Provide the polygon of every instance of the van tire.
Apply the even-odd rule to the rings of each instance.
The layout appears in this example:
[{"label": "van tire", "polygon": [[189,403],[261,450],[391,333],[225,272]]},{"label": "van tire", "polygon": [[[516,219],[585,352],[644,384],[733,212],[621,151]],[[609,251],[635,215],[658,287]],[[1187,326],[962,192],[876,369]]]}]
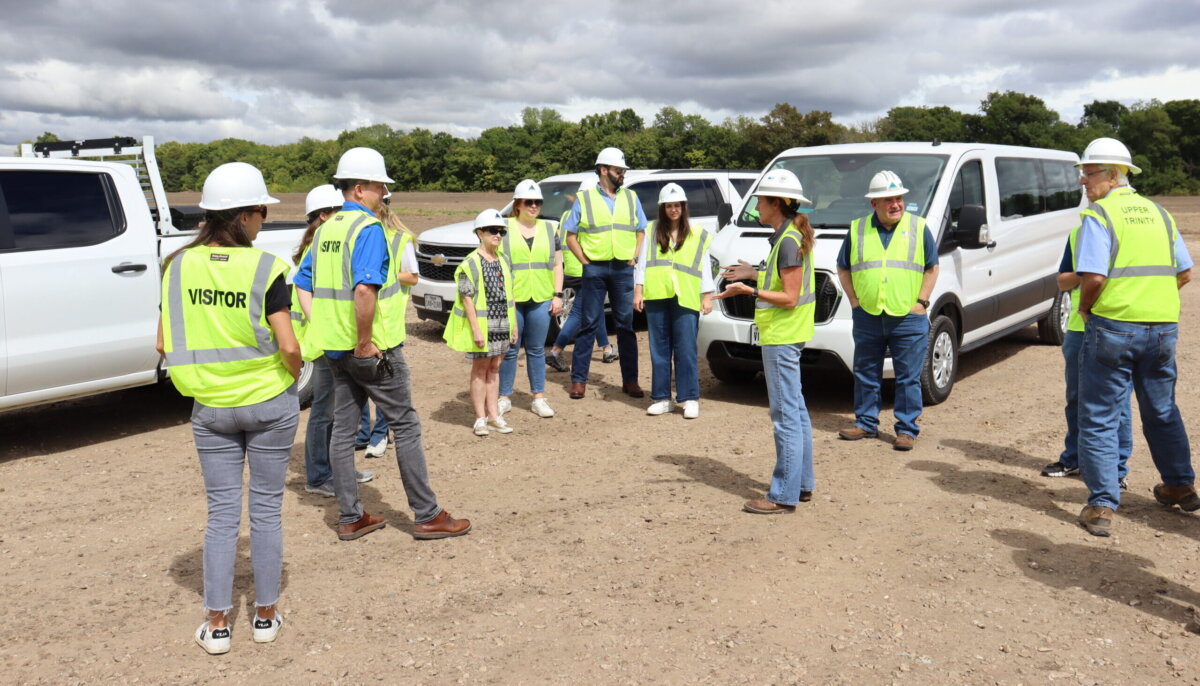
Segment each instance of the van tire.
[{"label": "van tire", "polygon": [[925,406],[940,404],[948,398],[956,380],[959,344],[955,324],[948,316],[938,314],[931,322],[925,359],[921,374],[922,395]]},{"label": "van tire", "polygon": [[300,375],[296,383],[299,404],[302,409],[308,407],[312,404],[314,390],[313,389],[314,363],[310,361],[303,361],[301,368]]},{"label": "van tire", "polygon": [[1069,291],[1059,290],[1046,317],[1038,321],[1038,335],[1040,340],[1045,343],[1051,345],[1061,346],[1065,338],[1068,322],[1073,305]]}]

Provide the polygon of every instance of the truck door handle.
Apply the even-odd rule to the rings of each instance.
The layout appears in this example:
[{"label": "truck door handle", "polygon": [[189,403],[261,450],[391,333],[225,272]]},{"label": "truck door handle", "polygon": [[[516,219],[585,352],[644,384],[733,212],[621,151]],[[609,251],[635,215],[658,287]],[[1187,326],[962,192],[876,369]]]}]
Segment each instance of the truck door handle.
[{"label": "truck door handle", "polygon": [[147,269],[147,265],[143,264],[123,263],[110,268],[113,273],[138,272],[142,272]]}]

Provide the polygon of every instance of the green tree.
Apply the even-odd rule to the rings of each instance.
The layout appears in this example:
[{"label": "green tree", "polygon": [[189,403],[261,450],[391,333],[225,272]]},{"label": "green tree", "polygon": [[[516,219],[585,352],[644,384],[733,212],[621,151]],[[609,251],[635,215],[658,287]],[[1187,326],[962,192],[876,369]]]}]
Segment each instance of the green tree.
[{"label": "green tree", "polygon": [[945,106],[929,107],[915,107],[907,106],[893,108],[888,111],[886,118],[880,122],[877,129],[881,140],[890,141],[931,141],[936,139],[945,142],[970,142],[970,135],[964,114]]},{"label": "green tree", "polygon": [[981,104],[983,116],[979,123],[980,142],[999,144],[1053,148],[1062,131],[1056,133],[1055,129],[1060,120],[1057,113],[1049,109],[1041,99],[1031,95],[1008,91],[1003,93],[995,92],[989,94]]}]

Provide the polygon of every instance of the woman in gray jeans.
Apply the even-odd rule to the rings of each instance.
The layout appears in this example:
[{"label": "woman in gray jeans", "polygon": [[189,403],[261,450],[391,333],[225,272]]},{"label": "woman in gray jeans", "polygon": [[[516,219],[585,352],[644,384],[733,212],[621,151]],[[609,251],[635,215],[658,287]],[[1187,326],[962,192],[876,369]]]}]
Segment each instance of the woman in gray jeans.
[{"label": "woman in gray jeans", "polygon": [[276,640],[283,620],[275,608],[280,591],[282,564],[281,507],[289,458],[298,422],[299,409],[295,385],[301,362],[299,346],[292,330],[286,261],[251,246],[267,215],[267,205],[280,202],[269,195],[261,173],[251,165],[235,162],[216,167],[205,180],[200,206],[206,210],[205,221],[195,241],[165,259],[157,349],[170,367],[172,381],[181,394],[195,398],[191,421],[207,495],[208,517],[204,546],[204,601],[208,616],[195,633],[195,641],[211,655],[230,650],[230,629],[226,613],[233,608],[233,583],[245,464],[249,462],[251,550],[257,611],[253,624],[253,640],[262,643]]}]

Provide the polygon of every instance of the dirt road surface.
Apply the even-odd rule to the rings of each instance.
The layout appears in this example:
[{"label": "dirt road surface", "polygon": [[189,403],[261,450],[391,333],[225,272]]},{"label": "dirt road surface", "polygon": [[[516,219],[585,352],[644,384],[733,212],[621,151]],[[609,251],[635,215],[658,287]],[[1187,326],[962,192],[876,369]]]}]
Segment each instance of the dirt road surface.
[{"label": "dirt road surface", "polygon": [[[804,380],[815,433],[817,496],[791,516],[761,517],[740,513],[741,502],[765,491],[774,459],[764,384],[720,385],[702,365],[702,417],[645,416],[646,402],[620,395],[618,365],[593,364],[589,397],[569,401],[566,374],[548,374],[548,395],[559,416],[541,420],[529,412],[528,383],[520,371],[509,436],[473,437],[467,400],[468,363],[442,345],[439,328],[410,318],[409,360],[435,488],[444,507],[475,522],[470,536],[418,543],[392,454],[359,463],[379,476],[360,490],[367,510],[387,518],[388,528],[351,543],[335,539],[336,503],[303,491],[303,432],[297,437],[284,505],[286,555],[280,640],[264,646],[250,641],[253,589],[245,520],[237,570],[232,653],[210,658],[191,642],[201,611],[204,492],[188,424],[190,402],[166,388],[146,388],[0,415],[0,566],[0,658],[4,682],[19,684],[172,683],[509,683],[1015,684],[1197,683],[1200,672],[1200,518],[1157,506],[1150,492],[1158,477],[1137,431],[1130,484],[1110,539],[1089,537],[1074,521],[1087,493],[1079,479],[1042,479],[1037,472],[1061,450],[1063,381],[1060,350],[1037,342],[1033,327],[962,357],[958,383],[948,403],[926,409],[920,441],[910,454],[893,452],[887,439],[841,443],[834,432],[852,421],[851,384],[845,374],[807,373]],[[1200,426],[1199,295],[1185,289],[1178,399],[1189,426]],[[499,196],[441,196],[426,209],[447,221],[470,215]],[[1168,201],[1188,229],[1200,229],[1200,202]],[[640,333],[641,380],[650,383],[646,334]]]}]

